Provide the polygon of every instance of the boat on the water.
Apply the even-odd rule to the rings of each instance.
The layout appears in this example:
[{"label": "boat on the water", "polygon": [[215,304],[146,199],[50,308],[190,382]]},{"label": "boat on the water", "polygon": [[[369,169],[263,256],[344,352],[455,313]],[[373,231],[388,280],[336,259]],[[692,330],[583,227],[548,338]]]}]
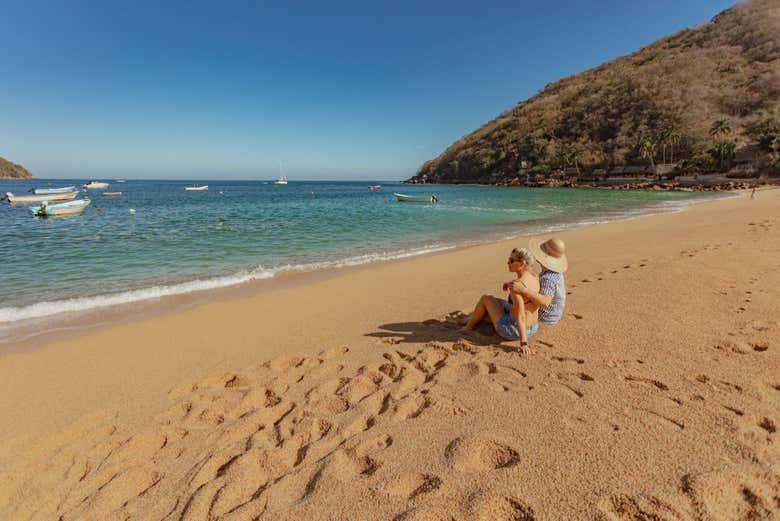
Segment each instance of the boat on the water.
[{"label": "boat on the water", "polygon": [[70,192],[47,194],[17,195],[7,191],[6,196],[10,204],[11,203],[29,203],[49,201],[69,201],[75,199],[77,192]]},{"label": "boat on the water", "polygon": [[103,192],[102,195],[107,196],[118,196],[122,195],[122,192],[120,191],[115,191],[111,192]]},{"label": "boat on the water", "polygon": [[185,187],[183,188],[187,191],[201,191],[208,190],[208,185],[203,185],[201,186],[196,186]]},{"label": "boat on the water", "polygon": [[370,185],[369,184],[368,189],[373,191],[381,189],[381,185]]},{"label": "boat on the water", "polygon": [[115,182],[118,183],[124,183],[127,181],[124,179],[116,179]]},{"label": "boat on the water", "polygon": [[438,197],[434,193],[430,196],[413,196],[397,193],[393,193],[398,202],[408,202],[431,203],[438,203],[439,201]]},{"label": "boat on the water", "polygon": [[77,192],[76,186],[66,186],[68,187],[54,188],[36,188],[31,191],[35,194],[38,195],[56,194],[60,193]]},{"label": "boat on the water", "polygon": [[283,174],[282,167],[282,163],[283,162],[279,161],[279,178],[276,178],[278,179],[274,181],[274,184],[279,185],[287,185],[288,183],[287,177]]},{"label": "boat on the water", "polygon": [[88,189],[106,189],[110,187],[109,183],[91,180],[87,183],[83,185],[83,188]]},{"label": "boat on the water", "polygon": [[83,213],[86,208],[92,202],[87,199],[82,199],[59,203],[51,203],[45,202],[37,207],[30,207],[30,209],[35,216],[41,217],[58,216],[73,215]]}]

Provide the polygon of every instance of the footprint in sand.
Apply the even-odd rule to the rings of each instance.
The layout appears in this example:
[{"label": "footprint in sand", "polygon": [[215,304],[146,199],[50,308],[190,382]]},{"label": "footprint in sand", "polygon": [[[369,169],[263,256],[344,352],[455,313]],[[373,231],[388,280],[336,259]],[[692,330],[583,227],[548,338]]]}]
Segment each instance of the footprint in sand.
[{"label": "footprint in sand", "polygon": [[578,314],[574,313],[570,313],[570,315],[574,317],[575,319],[579,320],[583,319],[583,315]]},{"label": "footprint in sand", "polygon": [[516,497],[495,495],[490,495],[477,501],[471,513],[467,518],[477,521],[534,521],[535,517],[534,510],[524,501]]},{"label": "footprint in sand", "polygon": [[765,430],[768,434],[774,434],[777,430],[775,422],[768,417],[764,417],[758,424],[758,426]]},{"label": "footprint in sand", "polygon": [[413,473],[400,476],[393,479],[376,489],[391,496],[402,498],[407,501],[411,501],[420,496],[434,491],[438,489],[443,481],[437,476],[432,474],[420,473]]},{"label": "footprint in sand", "polygon": [[669,390],[669,387],[664,383],[654,379],[629,375],[625,377],[626,381],[645,384],[653,386],[663,391]]},{"label": "footprint in sand", "polygon": [[559,356],[552,356],[551,359],[555,361],[562,362],[573,362],[579,364],[584,364],[585,360],[583,359],[571,357]]},{"label": "footprint in sand", "polygon": [[520,460],[519,454],[509,445],[499,440],[486,436],[479,436],[471,438],[457,438],[451,441],[444,450],[445,457],[455,470],[467,473],[494,470],[509,467],[517,464]]}]

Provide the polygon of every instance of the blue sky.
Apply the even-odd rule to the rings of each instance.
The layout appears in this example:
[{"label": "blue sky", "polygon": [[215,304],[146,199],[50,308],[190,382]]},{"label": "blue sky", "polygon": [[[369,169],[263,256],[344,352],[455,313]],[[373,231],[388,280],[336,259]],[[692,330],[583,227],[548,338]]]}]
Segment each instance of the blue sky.
[{"label": "blue sky", "polygon": [[543,88],[549,82],[631,52],[663,36],[705,22],[732,3],[718,0],[659,0],[654,2],[565,0],[497,2],[275,2],[15,1],[0,0],[0,155],[28,167],[37,177],[220,178],[273,178],[282,159],[290,179],[401,179],[413,175],[422,162],[436,156],[454,141]]}]

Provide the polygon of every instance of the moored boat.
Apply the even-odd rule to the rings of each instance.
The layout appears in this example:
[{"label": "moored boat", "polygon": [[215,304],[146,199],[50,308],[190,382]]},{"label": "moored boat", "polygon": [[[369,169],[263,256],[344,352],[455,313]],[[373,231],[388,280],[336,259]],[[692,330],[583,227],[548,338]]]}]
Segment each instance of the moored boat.
[{"label": "moored boat", "polygon": [[37,207],[29,207],[35,216],[43,217],[52,216],[58,216],[73,215],[83,213],[86,208],[92,202],[87,199],[82,199],[60,203],[51,203],[45,202]]},{"label": "moored boat", "polygon": [[122,195],[122,192],[120,191],[116,191],[112,192],[103,192],[102,195],[107,196],[118,196]]},{"label": "moored boat", "polygon": [[68,187],[54,188],[37,188],[33,189],[33,193],[37,195],[57,194],[60,193],[77,192],[76,186],[66,186]]},{"label": "moored boat", "polygon": [[187,191],[201,191],[208,190],[208,185],[203,185],[201,186],[196,186],[185,187],[183,188]]},{"label": "moored boat", "polygon": [[288,183],[287,177],[283,174],[282,167],[282,163],[283,162],[279,161],[279,176],[274,182],[274,184],[279,185],[287,185]]},{"label": "moored boat", "polygon": [[431,203],[435,203],[440,202],[438,198],[434,193],[430,196],[413,196],[397,193],[393,193],[398,202],[408,202]]},{"label": "moored boat", "polygon": [[69,201],[75,199],[77,192],[71,192],[47,194],[19,195],[15,195],[8,191],[6,194],[9,203],[25,203],[51,201]]},{"label": "moored boat", "polygon": [[83,185],[83,188],[88,189],[106,189],[110,187],[109,183],[91,180],[87,183]]},{"label": "moored boat", "polygon": [[381,185],[370,185],[369,184],[368,189],[373,191],[381,189]]}]

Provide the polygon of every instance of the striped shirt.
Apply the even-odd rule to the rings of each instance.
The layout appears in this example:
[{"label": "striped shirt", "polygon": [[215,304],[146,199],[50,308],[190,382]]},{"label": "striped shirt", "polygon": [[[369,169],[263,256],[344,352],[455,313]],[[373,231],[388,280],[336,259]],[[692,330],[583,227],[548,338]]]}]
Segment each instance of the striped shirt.
[{"label": "striped shirt", "polygon": [[541,324],[549,326],[557,324],[562,319],[565,303],[566,293],[563,274],[543,269],[539,276],[540,286],[540,294],[549,295],[553,297],[549,306],[539,308],[538,319]]}]

